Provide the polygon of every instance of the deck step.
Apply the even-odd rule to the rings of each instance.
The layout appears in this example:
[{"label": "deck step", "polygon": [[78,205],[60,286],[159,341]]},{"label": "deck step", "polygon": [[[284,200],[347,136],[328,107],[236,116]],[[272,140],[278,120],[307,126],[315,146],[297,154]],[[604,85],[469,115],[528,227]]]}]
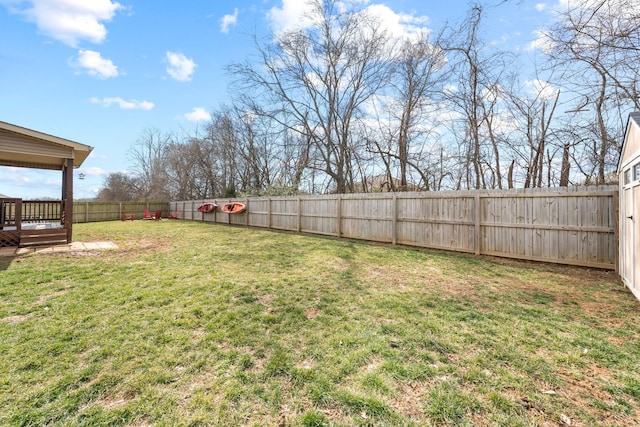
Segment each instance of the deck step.
[{"label": "deck step", "polygon": [[44,230],[22,230],[20,237],[20,247],[41,245],[62,244],[67,243],[67,233],[66,229],[48,229]]}]

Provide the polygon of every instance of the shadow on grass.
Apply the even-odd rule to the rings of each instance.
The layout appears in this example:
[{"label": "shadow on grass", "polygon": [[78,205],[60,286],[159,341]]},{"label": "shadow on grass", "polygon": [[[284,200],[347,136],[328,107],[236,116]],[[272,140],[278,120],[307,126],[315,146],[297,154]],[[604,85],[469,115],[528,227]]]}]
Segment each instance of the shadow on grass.
[{"label": "shadow on grass", "polygon": [[17,255],[7,255],[5,256],[0,256],[0,271],[4,271],[7,270],[14,260],[22,258],[21,256]]}]

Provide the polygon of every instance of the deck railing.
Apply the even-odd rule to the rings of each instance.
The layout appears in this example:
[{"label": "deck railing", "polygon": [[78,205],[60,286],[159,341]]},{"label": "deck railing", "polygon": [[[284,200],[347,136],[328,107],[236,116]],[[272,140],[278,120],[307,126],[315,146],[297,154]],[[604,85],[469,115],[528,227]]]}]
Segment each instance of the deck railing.
[{"label": "deck railing", "polygon": [[13,227],[20,228],[21,213],[21,209],[22,203],[21,199],[9,198],[0,198],[0,229],[8,227]]},{"label": "deck railing", "polygon": [[60,222],[62,219],[63,206],[63,201],[59,200],[30,200],[22,202],[22,222]]},{"label": "deck railing", "polygon": [[20,199],[12,198],[2,198],[0,201],[0,228],[13,227],[21,230],[21,224],[26,223],[53,223],[62,221],[63,206],[62,208],[63,201],[59,200],[34,200],[24,201]]},{"label": "deck railing", "polygon": [[25,201],[14,198],[0,198],[0,248],[33,245],[68,243],[69,237],[68,230],[64,228],[64,200],[33,200]]}]

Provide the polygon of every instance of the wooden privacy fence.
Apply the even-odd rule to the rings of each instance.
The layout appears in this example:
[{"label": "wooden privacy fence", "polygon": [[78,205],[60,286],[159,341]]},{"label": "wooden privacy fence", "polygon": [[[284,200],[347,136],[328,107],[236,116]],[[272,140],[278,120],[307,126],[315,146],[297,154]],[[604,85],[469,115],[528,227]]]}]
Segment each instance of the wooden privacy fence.
[{"label": "wooden privacy fence", "polygon": [[[179,218],[185,219],[325,235],[355,239],[521,259],[612,269],[617,267],[617,220],[618,192],[615,186],[524,190],[393,193],[383,193],[239,199],[226,199],[170,202],[170,212],[178,211]],[[247,205],[246,213],[226,214],[217,210],[211,213],[202,213],[196,210],[204,202],[226,203],[237,200]]]},{"label": "wooden privacy fence", "polygon": [[162,210],[162,217],[165,218],[169,215],[169,202],[163,202],[81,202],[75,201],[73,207],[73,223],[80,223],[118,220],[122,219],[122,210],[128,214],[134,214],[135,219],[142,219],[145,208],[153,214],[158,210]]}]

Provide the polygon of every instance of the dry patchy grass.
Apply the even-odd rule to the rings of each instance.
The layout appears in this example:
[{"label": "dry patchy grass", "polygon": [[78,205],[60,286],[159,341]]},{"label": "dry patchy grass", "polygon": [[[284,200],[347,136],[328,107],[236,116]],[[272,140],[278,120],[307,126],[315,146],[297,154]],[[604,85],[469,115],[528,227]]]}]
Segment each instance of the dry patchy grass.
[{"label": "dry patchy grass", "polygon": [[76,240],[113,240],[120,249],[89,254],[36,254],[8,261],[0,279],[0,425],[252,425],[323,426],[536,425],[609,426],[638,424],[640,392],[640,306],[612,272],[473,256],[180,221],[142,222],[84,224],[75,227]]}]

